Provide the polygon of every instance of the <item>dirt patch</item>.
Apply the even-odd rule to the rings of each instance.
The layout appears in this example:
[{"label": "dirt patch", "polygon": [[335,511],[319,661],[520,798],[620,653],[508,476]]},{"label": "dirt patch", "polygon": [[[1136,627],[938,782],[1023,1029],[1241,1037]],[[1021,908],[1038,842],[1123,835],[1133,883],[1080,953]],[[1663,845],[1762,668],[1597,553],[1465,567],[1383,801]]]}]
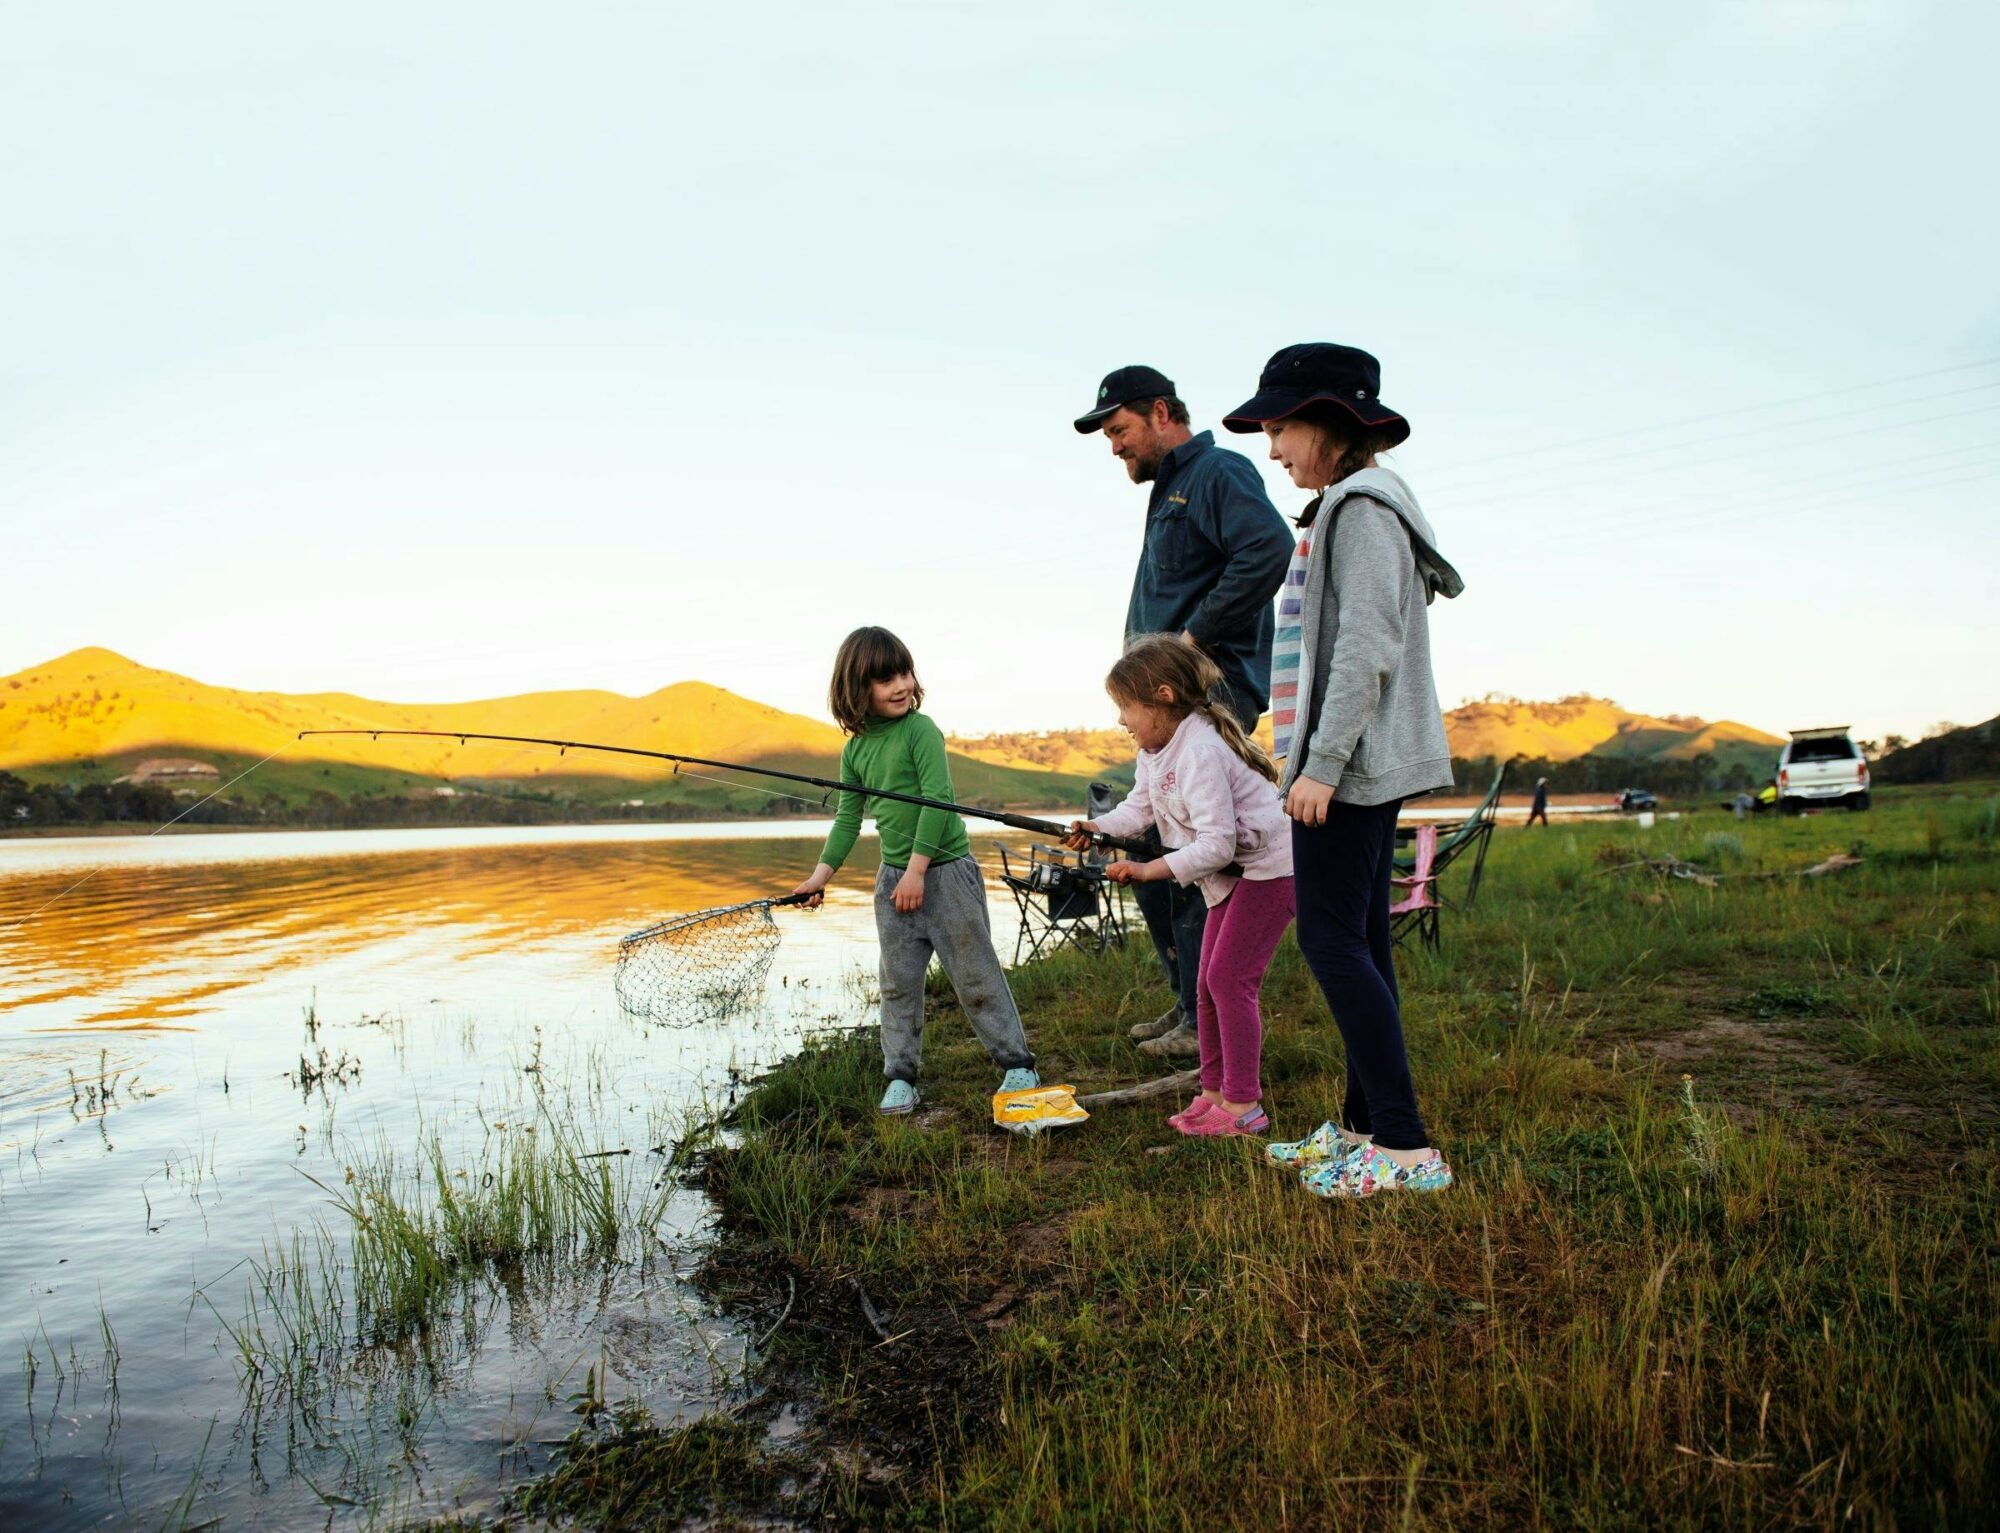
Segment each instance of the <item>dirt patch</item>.
[{"label": "dirt patch", "polygon": [[[1738,1126],[1746,1126],[1762,1110],[1813,1107],[1848,1113],[1863,1112],[1904,1123],[1933,1122],[1939,1106],[1860,1065],[1832,1056],[1809,1039],[1740,1017],[1711,1014],[1697,1016],[1686,1029],[1618,1044],[1621,1051],[1632,1048],[1659,1060],[1674,1072],[1698,1075],[1703,1089]],[[1720,1067],[1719,1073],[1706,1073],[1701,1066]]]},{"label": "dirt patch", "polygon": [[896,1222],[909,1217],[919,1204],[919,1195],[910,1189],[878,1186],[865,1189],[855,1201],[853,1211],[856,1218],[870,1226]]},{"label": "dirt patch", "polygon": [[1821,1068],[1828,1062],[1805,1041],[1775,1031],[1769,1027],[1725,1016],[1702,1017],[1687,1031],[1639,1041],[1639,1047],[1670,1063],[1709,1059],[1726,1052],[1741,1053],[1748,1062],[1788,1068]]},{"label": "dirt patch", "polygon": [[1068,1233],[1071,1217],[1067,1215],[1023,1226],[1010,1234],[1009,1239],[1015,1254],[1017,1268],[1025,1272],[1065,1264],[1068,1252]]}]

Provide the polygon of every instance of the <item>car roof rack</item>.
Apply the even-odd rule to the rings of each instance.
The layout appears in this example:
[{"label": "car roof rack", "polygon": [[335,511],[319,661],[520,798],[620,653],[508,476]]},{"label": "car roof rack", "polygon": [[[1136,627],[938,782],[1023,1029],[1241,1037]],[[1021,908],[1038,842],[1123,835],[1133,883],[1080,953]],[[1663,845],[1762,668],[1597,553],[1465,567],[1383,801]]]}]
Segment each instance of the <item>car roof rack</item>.
[{"label": "car roof rack", "polygon": [[1849,735],[1851,726],[1844,724],[1837,726],[1824,726],[1790,731],[1791,737],[1794,741],[1815,738],[1844,737]]}]

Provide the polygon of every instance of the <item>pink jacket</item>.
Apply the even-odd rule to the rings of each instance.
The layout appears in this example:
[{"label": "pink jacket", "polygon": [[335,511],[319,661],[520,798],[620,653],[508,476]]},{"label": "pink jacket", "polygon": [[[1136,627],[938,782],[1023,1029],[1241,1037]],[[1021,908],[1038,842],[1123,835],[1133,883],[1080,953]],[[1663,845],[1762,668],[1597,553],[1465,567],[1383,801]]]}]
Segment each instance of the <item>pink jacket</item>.
[{"label": "pink jacket", "polygon": [[1292,876],[1290,825],[1275,787],[1232,752],[1206,717],[1191,712],[1160,750],[1139,752],[1134,789],[1124,801],[1095,822],[1104,833],[1132,837],[1154,824],[1169,851],[1165,861],[1179,884],[1198,883],[1209,907],[1226,900],[1237,879],[1221,870],[1238,863],[1245,878],[1263,881]]}]

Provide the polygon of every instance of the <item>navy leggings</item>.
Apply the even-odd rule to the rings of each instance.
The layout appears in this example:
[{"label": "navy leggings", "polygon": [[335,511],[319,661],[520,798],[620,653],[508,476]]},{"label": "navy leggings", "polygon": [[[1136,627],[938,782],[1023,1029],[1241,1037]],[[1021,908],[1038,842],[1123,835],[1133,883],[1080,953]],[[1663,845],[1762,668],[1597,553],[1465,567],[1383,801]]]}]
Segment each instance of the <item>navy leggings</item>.
[{"label": "navy leggings", "polygon": [[1399,802],[1367,807],[1335,802],[1320,828],[1292,822],[1298,944],[1328,1003],[1345,1045],[1348,1069],[1343,1118],[1346,1127],[1388,1149],[1415,1150],[1429,1144],[1415,1098],[1402,1029],[1390,931],[1391,880]]}]

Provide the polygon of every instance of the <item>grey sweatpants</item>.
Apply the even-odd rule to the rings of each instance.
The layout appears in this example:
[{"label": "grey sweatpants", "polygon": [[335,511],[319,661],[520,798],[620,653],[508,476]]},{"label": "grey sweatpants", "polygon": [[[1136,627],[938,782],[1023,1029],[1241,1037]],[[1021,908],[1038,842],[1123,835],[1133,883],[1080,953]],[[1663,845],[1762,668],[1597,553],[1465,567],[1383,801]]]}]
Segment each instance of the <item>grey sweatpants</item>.
[{"label": "grey sweatpants", "polygon": [[895,910],[892,893],[906,870],[884,863],[878,871],[874,902],[880,949],[881,1030],[885,1077],[914,1083],[920,1070],[926,972],[933,952],[938,957],[978,1038],[1002,1070],[1033,1065],[1019,1014],[994,949],[983,876],[975,858],[968,856],[928,867],[923,907],[906,915]]}]

